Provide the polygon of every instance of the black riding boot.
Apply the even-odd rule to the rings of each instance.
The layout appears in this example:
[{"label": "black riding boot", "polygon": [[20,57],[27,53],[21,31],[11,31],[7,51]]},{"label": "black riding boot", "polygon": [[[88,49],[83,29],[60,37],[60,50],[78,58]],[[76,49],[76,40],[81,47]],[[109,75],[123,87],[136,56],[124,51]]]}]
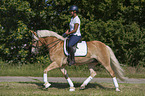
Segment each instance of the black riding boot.
[{"label": "black riding boot", "polygon": [[71,46],[69,49],[69,52],[68,61],[70,67],[72,65],[75,64],[74,53],[73,48]]}]

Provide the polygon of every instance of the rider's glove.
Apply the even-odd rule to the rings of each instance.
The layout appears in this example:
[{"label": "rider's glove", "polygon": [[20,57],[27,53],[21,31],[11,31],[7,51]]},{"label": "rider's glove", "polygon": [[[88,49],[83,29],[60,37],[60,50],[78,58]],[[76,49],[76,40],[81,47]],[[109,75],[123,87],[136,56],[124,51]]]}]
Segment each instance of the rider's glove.
[{"label": "rider's glove", "polygon": [[65,32],[62,36],[63,36],[64,38],[68,36],[66,34]]}]

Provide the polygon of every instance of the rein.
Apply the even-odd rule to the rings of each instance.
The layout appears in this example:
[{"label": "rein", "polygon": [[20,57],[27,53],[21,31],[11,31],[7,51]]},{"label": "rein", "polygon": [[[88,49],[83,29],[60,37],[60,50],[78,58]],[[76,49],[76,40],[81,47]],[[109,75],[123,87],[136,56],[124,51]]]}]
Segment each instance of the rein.
[{"label": "rein", "polygon": [[[61,40],[59,39],[48,44],[47,45],[45,45],[45,47],[48,47],[49,45],[54,44],[53,46],[50,47],[51,47],[45,50],[44,51],[50,50],[52,48],[57,45]],[[40,42],[43,45],[42,41],[38,39],[38,40],[36,40],[38,45],[38,41],[40,41]],[[38,38],[38,36],[37,33],[35,33],[31,31]],[[39,46],[32,46],[36,48],[39,48]],[[41,45],[40,48],[41,48]],[[56,43],[55,42],[56,42]],[[54,43],[55,43],[55,44]]]},{"label": "rein", "polygon": [[[52,42],[46,45],[45,45],[45,47],[48,47],[49,45],[54,44],[54,45],[49,48],[48,48],[49,51],[52,48],[57,45],[61,40],[58,39],[58,40]],[[32,46],[36,48],[41,48],[41,46],[39,47],[39,46],[36,47],[36,46]],[[40,41],[41,44],[43,44],[40,40],[37,40],[37,42]],[[56,41],[57,43],[55,43]],[[55,43],[55,44],[54,43]],[[47,49],[46,50],[47,50]]]},{"label": "rein", "polygon": [[[56,42],[58,43],[54,44],[52,47],[48,48],[49,49],[53,48],[55,46],[61,41],[59,39],[46,45],[46,47]],[[60,41],[58,42],[56,41]]]},{"label": "rein", "polygon": [[[55,44],[49,48],[48,49],[48,50],[52,48],[58,44],[61,40],[58,39],[58,40],[52,42],[44,46],[46,47],[50,46],[48,45]],[[38,39],[37,42],[40,41],[41,44],[43,45],[43,44],[40,39],[39,41]],[[39,47],[39,46],[37,46],[38,49]],[[56,44],[53,43],[57,42],[56,43]],[[32,46],[35,47],[36,48],[36,46]],[[41,45],[40,47],[41,48]]]}]

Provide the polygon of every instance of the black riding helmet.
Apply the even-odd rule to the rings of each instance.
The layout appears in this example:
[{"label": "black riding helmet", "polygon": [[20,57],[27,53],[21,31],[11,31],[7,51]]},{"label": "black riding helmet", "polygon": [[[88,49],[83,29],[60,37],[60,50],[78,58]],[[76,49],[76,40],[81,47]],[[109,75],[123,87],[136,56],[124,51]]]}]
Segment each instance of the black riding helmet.
[{"label": "black riding helmet", "polygon": [[69,10],[70,11],[74,11],[78,12],[78,7],[76,5],[72,5]]}]

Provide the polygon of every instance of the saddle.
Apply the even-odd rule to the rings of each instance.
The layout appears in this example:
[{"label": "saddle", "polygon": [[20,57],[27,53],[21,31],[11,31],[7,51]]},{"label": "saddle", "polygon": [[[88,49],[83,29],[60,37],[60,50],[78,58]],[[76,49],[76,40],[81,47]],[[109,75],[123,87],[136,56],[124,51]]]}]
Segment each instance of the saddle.
[{"label": "saddle", "polygon": [[[73,46],[74,54],[74,56],[86,56],[87,54],[87,45],[86,41],[81,41],[81,40]],[[64,52],[67,57],[68,55],[68,46],[67,48],[69,40],[70,39],[65,39],[64,42]]]}]

